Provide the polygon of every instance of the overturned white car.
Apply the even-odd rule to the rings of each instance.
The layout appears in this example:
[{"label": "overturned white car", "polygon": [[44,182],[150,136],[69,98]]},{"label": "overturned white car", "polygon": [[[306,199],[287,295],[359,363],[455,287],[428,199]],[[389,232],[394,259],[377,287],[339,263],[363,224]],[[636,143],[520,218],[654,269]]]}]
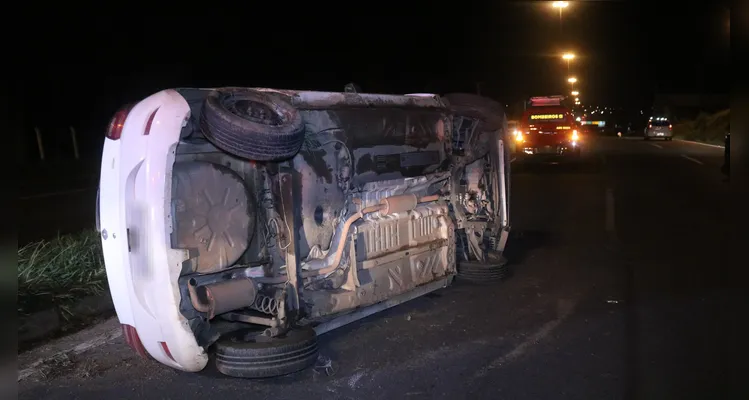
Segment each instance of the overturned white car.
[{"label": "overturned white car", "polygon": [[317,356],[316,335],[448,285],[455,276],[474,282],[491,282],[503,278],[507,269],[502,255],[509,230],[509,164],[505,143],[506,122],[501,105],[475,95],[391,95],[236,88],[164,90],[117,112],[108,129],[102,157],[98,216],[110,289],[126,341],[141,354],[183,371],[203,370],[213,348],[218,371],[236,377],[268,377],[298,371],[314,363]]}]

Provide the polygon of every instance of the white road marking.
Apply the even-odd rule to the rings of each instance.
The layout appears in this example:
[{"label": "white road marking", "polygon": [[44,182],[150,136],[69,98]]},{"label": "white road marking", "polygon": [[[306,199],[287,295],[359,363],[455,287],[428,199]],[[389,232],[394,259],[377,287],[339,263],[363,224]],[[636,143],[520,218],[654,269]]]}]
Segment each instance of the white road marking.
[{"label": "white road marking", "polygon": [[650,145],[657,148],[662,149],[663,147],[657,144],[651,143],[650,144]]},{"label": "white road marking", "polygon": [[77,193],[91,190],[95,190],[95,188],[80,188],[76,189],[61,191],[44,193],[26,196],[19,197],[19,199],[23,200],[57,196],[61,195]]},{"label": "white road marking", "polygon": [[605,195],[605,230],[615,242],[617,238],[616,234],[615,217],[615,202],[614,193],[612,188],[607,188]]},{"label": "white road marking", "polygon": [[516,158],[512,158],[510,162],[512,163],[516,161]]},{"label": "white road marking", "polygon": [[494,360],[488,365],[478,371],[473,377],[475,379],[481,378],[487,375],[489,371],[495,369],[515,360],[523,355],[527,351],[530,346],[539,342],[545,338],[569,316],[576,305],[576,301],[566,300],[559,300],[557,304],[557,318],[544,324],[539,330],[508,353]]},{"label": "white road marking", "polygon": [[685,143],[700,145],[710,147],[725,149],[725,146],[709,144],[700,142],[686,140],[678,139],[672,139],[674,140]]},{"label": "white road marking", "polygon": [[700,165],[704,165],[702,161],[695,159],[686,155],[683,154],[680,156],[686,159],[696,163]]}]

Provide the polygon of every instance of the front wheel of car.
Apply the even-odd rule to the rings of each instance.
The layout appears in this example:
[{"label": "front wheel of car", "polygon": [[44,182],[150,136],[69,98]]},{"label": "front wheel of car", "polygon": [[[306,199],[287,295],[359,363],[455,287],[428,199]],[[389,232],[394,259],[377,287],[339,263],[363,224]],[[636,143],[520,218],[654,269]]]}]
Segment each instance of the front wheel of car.
[{"label": "front wheel of car", "polygon": [[246,335],[236,334],[219,340],[216,344],[216,367],[222,374],[234,377],[247,378],[265,378],[279,376],[297,372],[313,365],[317,359],[318,353],[317,337],[313,328],[309,327],[292,329],[283,336],[273,338],[255,334]]},{"label": "front wheel of car", "polygon": [[503,258],[501,260],[488,262],[470,261],[464,261],[460,262],[457,268],[457,276],[459,280],[475,284],[489,284],[501,281],[508,277],[510,273],[507,260]]}]

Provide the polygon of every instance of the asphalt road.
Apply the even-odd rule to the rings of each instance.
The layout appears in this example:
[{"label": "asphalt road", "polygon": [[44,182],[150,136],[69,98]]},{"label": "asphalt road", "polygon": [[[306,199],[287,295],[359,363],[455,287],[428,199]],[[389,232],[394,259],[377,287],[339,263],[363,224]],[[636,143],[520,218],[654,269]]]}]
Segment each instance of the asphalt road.
[{"label": "asphalt road", "polygon": [[19,399],[209,398],[296,399],[491,399],[748,398],[736,392],[740,370],[729,364],[740,347],[737,322],[741,283],[727,278],[739,263],[730,259],[727,250],[739,242],[738,224],[731,224],[730,187],[719,172],[723,149],[679,142],[652,142],[611,138],[590,143],[583,165],[513,165],[512,204],[513,233],[506,254],[515,267],[515,275],[498,285],[477,287],[460,283],[322,336],[319,366],[291,376],[259,381],[225,378],[211,369],[200,374],[183,373],[136,357],[120,339],[53,371],[50,377],[19,382]]}]

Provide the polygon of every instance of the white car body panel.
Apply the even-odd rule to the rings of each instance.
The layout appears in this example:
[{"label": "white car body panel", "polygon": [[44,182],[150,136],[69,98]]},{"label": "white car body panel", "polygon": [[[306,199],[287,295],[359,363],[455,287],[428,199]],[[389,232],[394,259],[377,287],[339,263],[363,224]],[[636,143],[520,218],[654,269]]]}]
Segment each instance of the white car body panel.
[{"label": "white car body panel", "polygon": [[[189,117],[190,108],[184,98],[176,90],[165,90],[150,96],[133,107],[126,119],[120,140],[105,139],[102,159],[99,204],[103,251],[110,290],[120,323],[134,326],[146,351],[159,362],[184,371],[200,371],[206,366],[208,357],[203,348],[198,345],[186,319],[179,312],[180,295],[177,283],[185,256],[183,251],[170,249],[171,218],[164,213],[171,209],[171,173],[176,147],[184,121]],[[148,118],[156,111],[148,136],[144,135]],[[159,342],[167,343],[170,356]]]}]

